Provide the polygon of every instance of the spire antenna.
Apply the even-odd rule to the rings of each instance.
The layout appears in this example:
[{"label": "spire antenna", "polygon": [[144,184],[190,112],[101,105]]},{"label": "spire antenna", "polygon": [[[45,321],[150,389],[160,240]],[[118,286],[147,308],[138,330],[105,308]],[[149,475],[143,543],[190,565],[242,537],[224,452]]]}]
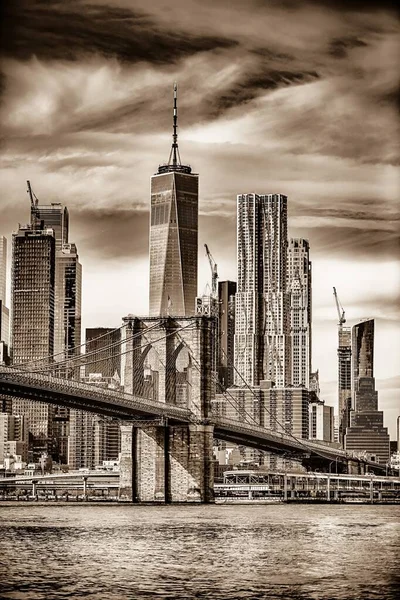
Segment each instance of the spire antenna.
[{"label": "spire antenna", "polygon": [[[178,144],[178,137],[177,130],[178,126],[177,122],[178,118],[177,101],[177,84],[175,81],[174,85],[173,106],[173,140],[169,158],[168,165],[174,168],[181,165],[181,161],[180,156]],[[170,162],[172,158],[172,163]]]},{"label": "spire antenna", "polygon": [[191,173],[191,167],[187,165],[182,165],[178,144],[178,135],[177,131],[178,127],[178,118],[177,95],[177,91],[178,87],[175,81],[173,89],[173,127],[172,144],[167,164],[159,165],[158,174],[173,172],[179,172],[189,174]]},{"label": "spire antenna", "polygon": [[177,159],[178,145],[177,138],[178,140],[177,127],[178,127],[177,122],[177,84],[175,81],[174,86],[174,93],[173,116],[173,147],[172,145],[173,151],[173,166],[177,166]]}]

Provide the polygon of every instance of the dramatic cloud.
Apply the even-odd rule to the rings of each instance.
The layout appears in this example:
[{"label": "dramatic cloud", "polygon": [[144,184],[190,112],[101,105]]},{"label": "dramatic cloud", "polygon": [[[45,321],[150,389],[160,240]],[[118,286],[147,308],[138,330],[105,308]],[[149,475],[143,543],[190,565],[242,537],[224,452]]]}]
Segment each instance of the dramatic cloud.
[{"label": "dramatic cloud", "polygon": [[[2,39],[0,116],[2,169],[1,173],[0,234],[9,236],[18,223],[29,221],[29,202],[25,192],[25,180],[30,179],[41,202],[64,202],[70,209],[71,239],[77,243],[84,270],[83,305],[85,326],[117,325],[124,312],[147,312],[149,178],[168,157],[171,137],[171,91],[174,80],[179,83],[179,141],[182,159],[200,173],[199,292],[211,277],[202,244],[209,243],[222,279],[236,277],[236,194],[246,192],[280,192],[288,195],[290,235],[310,239],[313,265],[314,337],[314,368],[320,368],[323,392],[326,384],[326,398],[334,402],[336,393],[330,383],[336,376],[336,332],[332,288],[335,284],[352,323],[365,316],[377,317],[376,377],[383,381],[398,375],[400,349],[393,332],[399,333],[399,131],[397,114],[399,31],[393,2],[261,0],[177,0],[167,5],[164,0],[69,0],[16,0],[2,4]],[[393,390],[382,391],[381,401],[393,417]],[[390,360],[379,359],[390,345]]]}]

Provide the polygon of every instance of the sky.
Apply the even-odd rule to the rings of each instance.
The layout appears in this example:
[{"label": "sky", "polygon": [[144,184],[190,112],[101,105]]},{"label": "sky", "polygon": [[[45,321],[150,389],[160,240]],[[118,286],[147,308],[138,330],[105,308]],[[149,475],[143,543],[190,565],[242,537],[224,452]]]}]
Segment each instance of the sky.
[{"label": "sky", "polygon": [[394,2],[345,0],[120,0],[5,0],[1,7],[0,115],[1,145],[0,233],[10,240],[19,223],[29,222],[29,199],[25,191],[28,179],[41,203],[62,202],[70,211],[70,240],[77,244],[83,271],[83,327],[118,326],[126,313],[144,315],[148,312],[150,178],[161,163],[167,162],[171,143],[173,82],[178,82],[179,144],[182,161],[200,175],[199,291],[201,295],[211,275],[203,244],[207,243],[218,266],[220,280],[236,278],[236,195],[242,193],[280,193],[288,195],[289,236],[309,238],[313,268],[313,369],[319,369],[323,400],[337,406],[337,315],[332,288],[336,286],[349,326],[366,317],[375,317],[375,373],[380,402],[391,437],[395,439],[395,420],[400,411],[400,361],[399,162],[398,83],[399,29]]}]

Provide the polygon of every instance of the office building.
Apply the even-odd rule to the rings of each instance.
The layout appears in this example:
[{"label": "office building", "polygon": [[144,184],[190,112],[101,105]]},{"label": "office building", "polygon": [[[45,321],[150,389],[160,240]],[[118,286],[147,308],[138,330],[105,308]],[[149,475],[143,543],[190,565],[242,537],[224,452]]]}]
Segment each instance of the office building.
[{"label": "office building", "polygon": [[[54,292],[55,296],[54,305],[54,360],[61,364],[68,358],[74,356],[79,356],[81,340],[81,300],[82,270],[75,244],[69,242],[69,213],[67,208],[59,203],[53,203],[46,205],[42,205],[33,193],[28,182],[28,190],[31,196],[31,226],[32,230],[52,229],[55,237],[55,277]],[[54,406],[53,435],[54,439],[53,456],[58,462],[67,463],[69,426],[69,409],[59,406]],[[77,374],[72,373],[66,368],[59,373],[67,378]]]},{"label": "office building", "polygon": [[290,349],[289,296],[287,292],[287,197],[279,194],[259,195],[253,193],[238,195],[237,200],[237,247],[238,267],[237,290],[235,298],[235,370],[234,383],[238,386],[248,385],[255,386],[262,380],[273,380],[277,387],[284,387],[291,383]]},{"label": "office building", "polygon": [[[68,441],[68,464],[71,469],[87,468],[92,469],[99,465],[105,460],[117,460],[120,450],[120,430],[119,421],[84,411],[71,409],[70,414],[70,433]],[[99,373],[92,373],[83,378],[83,382],[102,388],[119,389],[119,377],[117,371],[113,377],[104,377]]]},{"label": "office building", "polygon": [[168,163],[159,167],[158,172],[151,177],[150,263],[150,316],[191,316],[195,314],[195,303],[197,292],[198,232],[198,175],[193,173],[191,167],[181,163],[177,139],[177,93],[175,84],[174,91],[173,142]]},{"label": "office building", "polygon": [[22,461],[27,461],[28,455],[28,441],[29,437],[27,423],[25,417],[18,415],[13,415],[6,413],[0,413],[0,464],[3,464],[4,458],[8,455],[17,455],[21,456]]},{"label": "office building", "polygon": [[346,429],[350,424],[351,398],[351,383],[352,379],[351,372],[351,328],[342,326],[342,324],[339,324],[338,333],[338,405],[339,427],[339,441],[342,446],[344,443],[344,436]]},{"label": "office building", "polygon": [[11,291],[12,317],[12,355],[14,365],[29,362],[33,364],[37,361],[41,364],[44,358],[52,356],[54,347],[54,299],[55,263],[55,239],[52,230],[34,231],[29,227],[20,227],[17,233],[13,234],[12,287]]},{"label": "office building", "polygon": [[253,388],[230,388],[227,394],[217,394],[213,403],[213,412],[224,418],[260,425],[272,431],[290,434],[301,439],[309,439],[309,391],[304,388],[276,388],[271,381],[263,380],[260,385]]},{"label": "office building", "polygon": [[[86,468],[93,468],[98,465],[104,460],[110,460],[118,458],[120,447],[120,431],[119,422],[108,418],[78,410],[70,410],[70,435],[68,445],[68,463],[71,469]],[[85,334],[85,353],[87,357],[85,361],[85,374],[81,381],[95,386],[115,389],[120,387],[121,364],[121,329],[103,328],[87,328]]]},{"label": "office building", "polygon": [[71,243],[64,243],[60,250],[56,250],[55,291],[55,331],[54,352],[56,361],[60,362],[71,356],[77,356],[80,354],[81,334],[81,304],[82,270],[77,251],[76,245]]},{"label": "office building", "polygon": [[233,385],[234,379],[234,345],[235,323],[235,304],[236,282],[232,281],[220,281],[218,284],[218,378],[220,389],[225,389]]},{"label": "office building", "polygon": [[311,263],[309,259],[309,241],[299,238],[289,239],[288,254],[287,285],[290,298],[290,334],[291,342],[290,346],[291,352],[291,385],[309,388],[310,384],[310,379],[312,348],[311,344],[312,334]]},{"label": "office building", "polygon": [[69,231],[69,215],[67,207],[66,207],[59,203],[52,203],[48,205],[41,205],[36,197],[35,201],[31,201],[31,226],[33,230],[41,230],[49,228],[53,229],[54,235],[56,242],[56,251],[62,249],[63,245],[68,243]]},{"label": "office building", "polygon": [[323,401],[318,401],[314,400],[309,403],[309,439],[312,439],[329,442],[334,442],[334,408],[331,406],[325,405]]},{"label": "office building", "polygon": [[398,416],[396,421],[397,437],[397,451],[400,452],[400,416]]},{"label": "office building", "polygon": [[120,378],[121,374],[121,328],[106,328],[98,327],[96,328],[87,328],[85,331],[85,352],[87,356],[85,370],[85,376],[88,377],[92,373],[99,373],[104,378],[112,378],[116,372]]},{"label": "office building", "polygon": [[374,320],[370,319],[359,323],[354,326],[352,332],[353,397],[352,408],[350,414],[350,426],[346,428],[344,439],[346,450],[366,455],[371,459],[386,464],[390,456],[390,441],[387,428],[383,426],[383,412],[378,410],[378,393],[375,389],[374,368]]},{"label": "office building", "polygon": [[[55,241],[53,229],[35,230],[28,226],[21,227],[13,236],[12,274],[11,291],[11,336],[12,362],[16,365],[30,362],[32,367],[43,366],[50,361],[54,350],[54,325]],[[54,407],[44,403],[17,398],[12,400],[12,410],[14,415],[24,415],[28,420],[29,430],[32,435],[34,457],[43,452],[51,452],[52,442],[52,424]]]},{"label": "office building", "polygon": [[4,342],[8,348],[9,342],[9,310],[6,305],[7,277],[7,240],[4,236],[0,236],[0,342]]}]

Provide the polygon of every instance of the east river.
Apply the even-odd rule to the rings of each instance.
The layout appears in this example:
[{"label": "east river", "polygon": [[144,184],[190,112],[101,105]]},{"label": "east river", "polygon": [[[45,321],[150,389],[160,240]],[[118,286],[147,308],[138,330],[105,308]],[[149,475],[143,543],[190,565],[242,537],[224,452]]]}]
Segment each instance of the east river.
[{"label": "east river", "polygon": [[206,598],[215,600],[258,599],[344,599],[394,599],[400,596],[400,506],[336,505],[281,505],[149,506],[21,503],[0,504],[0,598],[38,600],[81,598],[103,600],[147,598],[181,600]]}]

